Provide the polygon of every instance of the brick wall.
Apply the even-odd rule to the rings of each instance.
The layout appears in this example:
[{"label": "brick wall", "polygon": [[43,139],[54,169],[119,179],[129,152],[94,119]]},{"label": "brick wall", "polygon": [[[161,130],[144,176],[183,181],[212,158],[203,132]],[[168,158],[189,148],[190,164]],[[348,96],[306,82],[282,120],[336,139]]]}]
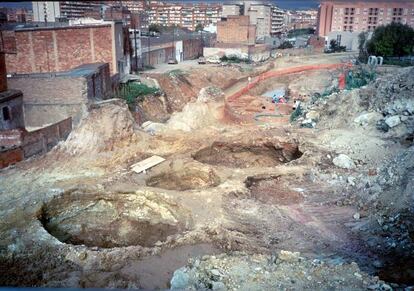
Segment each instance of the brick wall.
[{"label": "brick wall", "polygon": [[254,44],[256,37],[256,25],[250,25],[249,16],[229,16],[226,20],[221,21],[217,23],[217,42],[227,43],[248,44]]},{"label": "brick wall", "polygon": [[203,48],[202,41],[199,39],[191,39],[187,40],[184,40],[183,43],[183,48],[184,60],[187,60],[194,59],[202,55],[203,53]]},{"label": "brick wall", "polygon": [[113,67],[112,30],[112,25],[104,25],[106,26],[74,27],[55,28],[32,30],[21,30],[15,31],[16,54],[8,54],[6,57],[6,62],[9,73],[26,73],[49,72],[65,71],[86,63],[102,62],[109,63],[111,73],[115,75],[117,69]]},{"label": "brick wall", "polygon": [[[0,103],[0,130],[7,130],[19,128],[24,128],[25,120],[24,122],[23,107],[23,97],[20,91],[12,90],[8,90],[0,94],[0,98],[7,95],[8,100]],[[9,119],[6,120],[4,114],[3,110],[7,111]],[[3,100],[7,100],[4,97]]]},{"label": "brick wall", "polygon": [[0,52],[0,92],[7,90],[7,77],[5,59],[5,54]]},{"label": "brick wall", "polygon": [[0,145],[4,148],[0,150],[0,169],[35,155],[44,154],[52,149],[58,142],[67,138],[72,129],[72,121],[70,117],[57,123],[29,132],[23,129],[19,130],[9,130],[0,132]]},{"label": "brick wall", "polygon": [[73,78],[35,78],[20,76],[9,78],[9,86],[22,91],[24,95],[24,110],[26,127],[37,127],[56,122],[69,117],[73,117],[74,124],[78,123],[82,117],[87,111],[87,105],[88,101],[87,94],[87,85],[85,77]]},{"label": "brick wall", "polygon": [[[52,74],[40,74],[18,75],[9,78],[9,84],[10,88],[21,90],[24,95],[23,101],[26,127],[39,127],[44,125],[58,122],[65,118],[72,117],[74,125],[78,124],[80,120],[87,112],[89,104],[98,101],[111,97],[111,81],[109,75],[109,67],[106,63],[98,66],[95,71],[91,70],[89,74],[85,76],[70,76],[70,72],[64,76]],[[94,70],[94,65],[85,65],[79,69],[87,69],[91,66]]]}]

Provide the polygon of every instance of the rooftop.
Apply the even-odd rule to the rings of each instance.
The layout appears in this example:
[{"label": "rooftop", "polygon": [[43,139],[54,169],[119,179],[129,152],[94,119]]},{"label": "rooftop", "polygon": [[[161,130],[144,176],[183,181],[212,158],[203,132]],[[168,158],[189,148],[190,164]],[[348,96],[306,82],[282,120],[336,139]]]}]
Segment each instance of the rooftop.
[{"label": "rooftop", "polygon": [[108,64],[106,63],[91,63],[89,64],[84,64],[74,68],[74,69],[67,71],[57,72],[49,73],[51,72],[44,73],[22,74],[13,74],[12,77],[20,77],[41,78],[64,77],[71,78],[82,77],[86,77],[93,74],[101,68],[103,66]]},{"label": "rooftop", "polygon": [[22,96],[22,92],[18,90],[10,89],[7,90],[2,92],[0,92],[0,103],[3,103]]}]

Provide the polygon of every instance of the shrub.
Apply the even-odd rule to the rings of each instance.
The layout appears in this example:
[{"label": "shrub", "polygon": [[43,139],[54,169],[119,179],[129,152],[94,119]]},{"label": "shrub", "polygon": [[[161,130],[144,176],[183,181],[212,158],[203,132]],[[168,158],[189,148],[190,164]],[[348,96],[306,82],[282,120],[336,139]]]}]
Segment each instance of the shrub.
[{"label": "shrub", "polygon": [[279,45],[278,49],[289,49],[294,47],[292,43],[288,41],[284,41],[283,43]]},{"label": "shrub", "polygon": [[121,97],[122,99],[126,100],[127,104],[129,105],[133,104],[136,100],[137,99],[141,100],[143,96],[157,93],[159,90],[156,88],[150,87],[144,84],[140,83],[129,83],[122,88]]}]

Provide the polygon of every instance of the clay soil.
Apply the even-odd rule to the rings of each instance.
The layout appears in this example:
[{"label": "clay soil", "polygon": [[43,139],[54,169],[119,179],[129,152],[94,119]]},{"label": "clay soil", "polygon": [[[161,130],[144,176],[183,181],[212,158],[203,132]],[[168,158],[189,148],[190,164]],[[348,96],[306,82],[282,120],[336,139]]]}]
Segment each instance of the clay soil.
[{"label": "clay soil", "polygon": [[[358,281],[356,267],[351,262],[357,263],[365,276],[376,276],[402,287],[414,283],[408,271],[398,277],[391,266],[397,252],[407,262],[406,252],[397,247],[387,247],[395,232],[383,228],[402,207],[391,210],[383,203],[368,199],[350,183],[366,185],[365,178],[408,148],[384,137],[375,131],[365,131],[360,128],[324,128],[312,129],[291,125],[241,125],[217,120],[214,124],[189,132],[174,130],[151,134],[138,129],[125,104],[114,102],[97,107],[69,138],[46,155],[19,163],[0,172],[0,286],[125,288],[168,289],[174,271],[202,256],[225,256],[240,252],[252,255],[272,256],[282,250],[299,252],[311,262],[316,260],[343,267],[332,267],[336,275],[321,275],[327,287],[347,289],[343,279],[353,275],[351,282]],[[167,160],[143,173],[132,172],[131,165],[153,155],[162,156]],[[333,157],[345,152],[357,163],[354,169],[337,168],[332,161]],[[181,92],[195,99],[197,91],[191,84]],[[181,97],[172,110],[177,109],[190,100]],[[305,282],[312,280],[301,274],[296,276]],[[284,61],[275,66],[287,66],[290,62]],[[170,101],[177,86],[168,93]],[[333,62],[340,62],[344,57],[337,57]],[[300,262],[292,262],[300,270]],[[310,64],[316,58],[308,58]],[[289,261],[283,267],[289,269]]]}]

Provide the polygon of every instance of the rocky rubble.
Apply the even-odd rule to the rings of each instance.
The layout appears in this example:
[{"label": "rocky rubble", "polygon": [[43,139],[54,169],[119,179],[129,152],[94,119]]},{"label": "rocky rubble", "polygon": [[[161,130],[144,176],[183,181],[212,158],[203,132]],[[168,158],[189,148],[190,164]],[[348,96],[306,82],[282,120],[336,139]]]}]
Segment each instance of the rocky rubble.
[{"label": "rocky rubble", "polygon": [[171,281],[171,290],[203,290],[207,289],[218,290],[354,290],[358,289],[383,290],[391,290],[390,286],[381,281],[376,277],[372,277],[361,271],[355,263],[345,264],[332,264],[316,259],[312,260],[301,257],[299,252],[282,251],[274,255],[248,255],[242,252],[236,252],[231,255],[223,254],[215,256],[205,256],[200,259],[192,259],[186,266],[176,270]]}]

